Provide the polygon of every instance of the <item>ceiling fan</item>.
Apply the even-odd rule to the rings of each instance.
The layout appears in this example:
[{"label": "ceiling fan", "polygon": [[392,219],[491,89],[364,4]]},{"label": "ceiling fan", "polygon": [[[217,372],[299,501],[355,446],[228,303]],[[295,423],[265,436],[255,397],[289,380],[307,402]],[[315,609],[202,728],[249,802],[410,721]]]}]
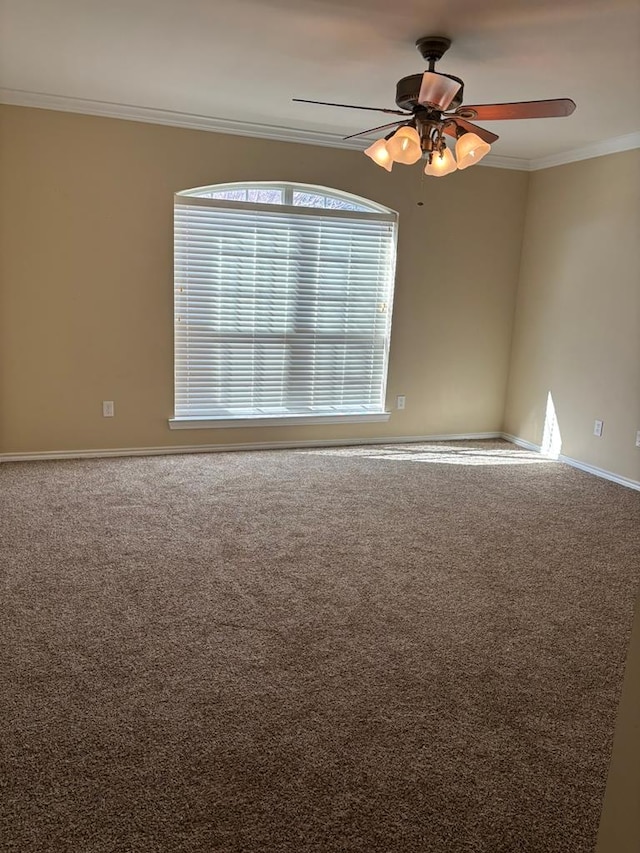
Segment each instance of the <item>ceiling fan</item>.
[{"label": "ceiling fan", "polygon": [[[509,103],[474,105],[463,105],[463,81],[455,76],[435,71],[435,65],[451,45],[451,40],[443,36],[426,36],[416,41],[416,46],[428,65],[428,70],[423,73],[403,77],[396,85],[396,103],[400,110],[333,103],[294,98],[298,102],[373,111],[399,116],[395,121],[345,137],[349,139],[392,128],[386,136],[373,143],[364,153],[387,171],[391,171],[394,162],[411,165],[425,156],[426,162],[425,175],[442,176],[478,163],[490,150],[492,144],[499,136],[475,124],[471,120],[489,121],[570,116],[576,108],[574,101],[567,98]],[[446,136],[455,139],[455,156],[446,143]]]}]

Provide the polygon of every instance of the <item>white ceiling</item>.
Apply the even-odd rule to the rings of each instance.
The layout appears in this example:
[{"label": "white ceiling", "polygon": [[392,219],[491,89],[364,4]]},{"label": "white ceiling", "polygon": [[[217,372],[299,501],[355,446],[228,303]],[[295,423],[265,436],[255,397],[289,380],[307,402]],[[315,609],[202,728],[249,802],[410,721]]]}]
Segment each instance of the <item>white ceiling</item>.
[{"label": "white ceiling", "polygon": [[426,65],[414,46],[417,38],[432,34],[448,35],[454,42],[437,69],[463,78],[466,104],[571,97],[577,102],[576,112],[569,118],[487,123],[502,138],[492,147],[495,155],[536,161],[640,131],[640,2],[636,0],[0,0],[0,100],[104,113],[104,103],[172,112],[225,121],[227,128],[248,121],[254,133],[264,124],[264,134],[296,137],[296,130],[326,135],[325,142],[385,122],[382,114],[292,103],[294,97],[394,108],[395,84],[400,77],[421,72]]}]

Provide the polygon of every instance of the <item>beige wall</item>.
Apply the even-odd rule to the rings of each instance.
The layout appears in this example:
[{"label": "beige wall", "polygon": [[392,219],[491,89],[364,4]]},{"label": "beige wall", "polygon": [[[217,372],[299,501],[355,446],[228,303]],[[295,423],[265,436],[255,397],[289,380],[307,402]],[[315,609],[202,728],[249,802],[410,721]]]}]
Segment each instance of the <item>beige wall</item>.
[{"label": "beige wall", "polygon": [[[640,449],[635,447],[635,436],[640,424],[640,153],[635,150],[535,172],[530,179],[505,420],[505,431],[539,445],[542,441],[548,392],[553,398],[562,441],[561,454],[634,480],[640,480]],[[594,419],[605,421],[602,438],[593,437]]]},{"label": "beige wall", "polygon": [[[7,106],[0,108],[2,156],[0,170],[0,453],[390,436],[412,436],[504,430],[539,445],[542,441],[547,395],[552,392],[565,455],[640,481],[640,452],[633,443],[640,425],[640,290],[638,186],[640,151],[631,151],[530,174],[482,167],[441,179],[422,179],[419,167],[396,167],[392,176],[374,166],[358,152],[267,141],[109,119]],[[400,215],[398,264],[388,391],[389,408],[397,394],[407,394],[407,408],[383,424],[214,430],[170,431],[166,421],[172,414],[172,199],[176,190],[223,181],[272,179],[314,183],[353,192],[394,208]],[[102,418],[101,400],[115,400],[116,418]],[[601,440],[591,435],[595,417],[606,422]]]},{"label": "beige wall", "polygon": [[[501,430],[527,181],[527,174],[490,168],[473,169],[442,179],[422,179],[420,167],[397,167],[391,176],[357,152],[267,141],[118,120],[16,107],[2,107],[0,343],[0,451],[7,453],[328,438],[482,432]],[[388,393],[389,405],[397,394],[407,394],[407,410],[393,413],[389,423],[327,427],[169,431],[166,420],[173,414],[172,339],[172,194],[185,188],[233,180],[289,180],[329,186],[371,198],[400,212],[399,246]],[[115,400],[116,418],[103,419],[100,406],[103,399]]]}]

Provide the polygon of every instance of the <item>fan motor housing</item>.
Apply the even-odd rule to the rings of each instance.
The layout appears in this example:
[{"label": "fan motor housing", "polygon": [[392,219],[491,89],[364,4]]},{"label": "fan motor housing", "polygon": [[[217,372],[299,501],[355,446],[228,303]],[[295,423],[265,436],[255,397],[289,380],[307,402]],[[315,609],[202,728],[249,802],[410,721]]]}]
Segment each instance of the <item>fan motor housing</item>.
[{"label": "fan motor housing", "polygon": [[[396,103],[399,108],[411,111],[422,106],[418,100],[423,77],[422,73],[405,77],[398,81],[396,89]],[[463,81],[459,78],[455,76],[435,71],[443,76],[460,83],[460,88],[448,108],[450,110],[454,110],[463,102]]]}]

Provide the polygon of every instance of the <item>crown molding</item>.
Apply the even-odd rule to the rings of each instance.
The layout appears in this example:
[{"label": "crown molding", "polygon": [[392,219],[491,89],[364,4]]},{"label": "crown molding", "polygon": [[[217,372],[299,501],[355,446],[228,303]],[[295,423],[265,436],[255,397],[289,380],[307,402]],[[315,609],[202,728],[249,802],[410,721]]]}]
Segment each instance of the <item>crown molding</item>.
[{"label": "crown molding", "polygon": [[481,166],[486,166],[503,169],[508,169],[522,171],[530,171],[530,161],[524,158],[518,158],[492,154],[490,153],[483,158],[481,162],[476,165]]},{"label": "crown molding", "polygon": [[[120,119],[271,140],[315,145],[361,151],[371,143],[372,139],[361,138],[345,140],[336,134],[267,125],[130,105],[9,89],[0,88],[0,102],[11,105],[53,110]],[[528,160],[498,156],[489,154],[479,165],[518,170],[529,170]]]},{"label": "crown molding", "polygon": [[[284,142],[289,142],[361,151],[371,142],[371,138],[343,139],[337,134],[268,125],[117,103],[5,88],[0,87],[0,102],[5,104],[113,118]],[[577,149],[537,159],[516,158],[490,154],[478,165],[523,171],[533,171],[628,150],[640,148],[640,132],[636,132]]]},{"label": "crown molding", "polygon": [[3,88],[0,88],[0,102],[6,104],[142,122],[278,141],[299,143],[356,150],[362,150],[362,140],[344,140],[334,134],[232,120],[168,110],[164,110],[124,104]]},{"label": "crown molding", "polygon": [[530,161],[529,170],[534,171],[588,159],[640,148],[640,132],[635,132],[602,141],[591,145]]}]

